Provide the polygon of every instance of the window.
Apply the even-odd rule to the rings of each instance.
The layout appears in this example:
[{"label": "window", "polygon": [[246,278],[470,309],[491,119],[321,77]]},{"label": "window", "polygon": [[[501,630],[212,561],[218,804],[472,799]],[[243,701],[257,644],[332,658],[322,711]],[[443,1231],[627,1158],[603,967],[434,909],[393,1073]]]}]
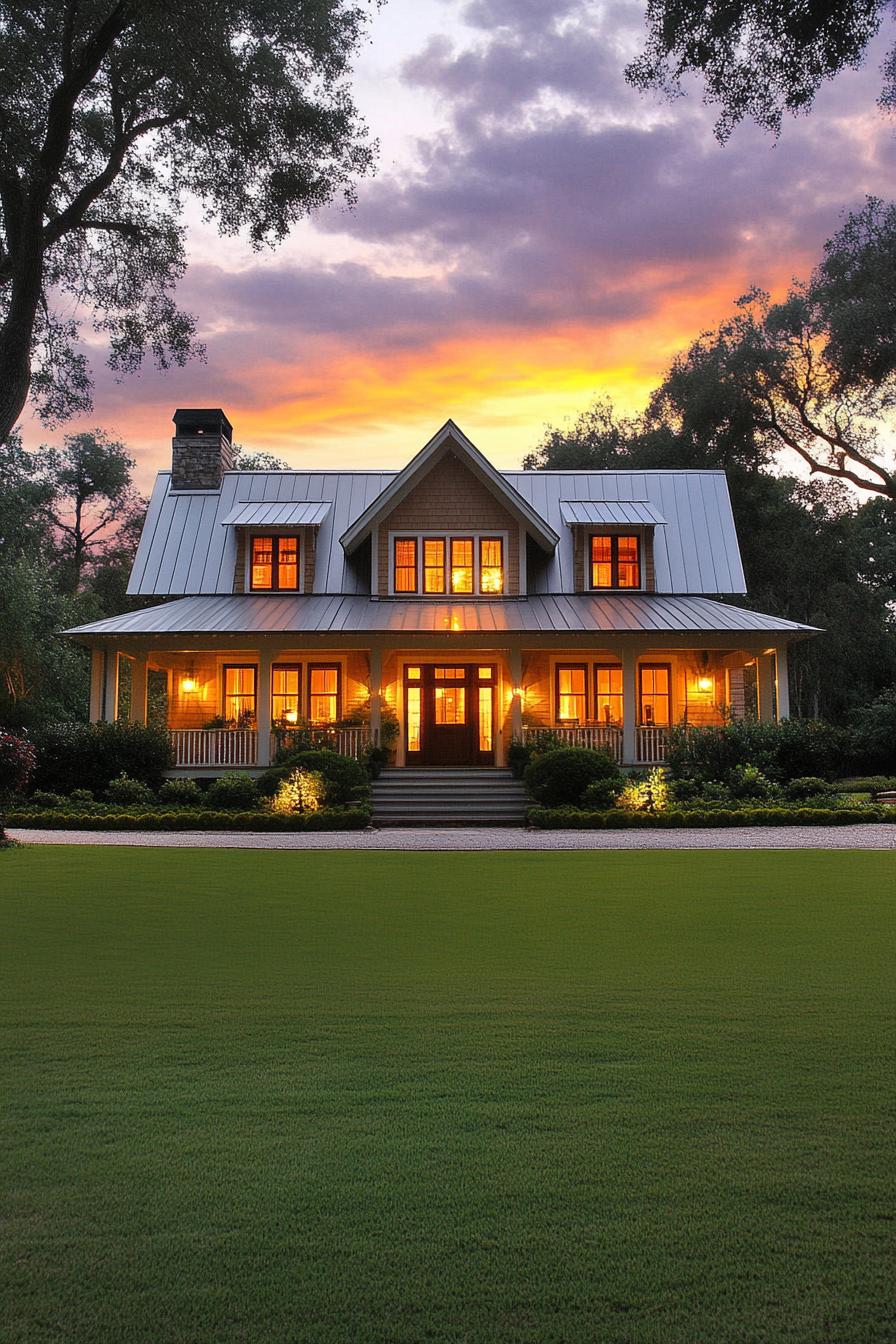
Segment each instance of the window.
[{"label": "window", "polygon": [[256,667],[252,665],[226,665],[223,670],[223,718],[239,727],[254,727],[256,718]]},{"label": "window", "polygon": [[442,686],[435,686],[435,725],[440,726],[463,726],[466,721],[466,692],[464,686]]},{"label": "window", "polygon": [[298,722],[301,712],[301,665],[274,664],[271,671],[271,682],[272,702],[271,709],[272,723],[276,725],[294,725]]},{"label": "window", "polygon": [[423,541],[424,578],[423,591],[428,594],[440,594],[445,592],[445,540],[441,538],[428,538]]},{"label": "window", "polygon": [[504,591],[503,543],[500,538],[481,538],[480,543],[480,592],[484,594],[499,594]]},{"label": "window", "polygon": [[298,589],[299,561],[299,542],[297,536],[256,535],[251,538],[251,548],[250,589],[255,590],[294,591]]},{"label": "window", "polygon": [[667,664],[642,664],[639,668],[639,722],[644,726],[669,726],[671,719],[671,667]]},{"label": "window", "polygon": [[394,542],[394,592],[399,593],[417,593],[417,542],[415,538],[396,538]]},{"label": "window", "polygon": [[567,722],[584,723],[587,718],[587,669],[584,665],[557,665],[556,670],[556,681],[555,694],[558,722]]},{"label": "window", "polygon": [[337,665],[316,665],[309,668],[309,716],[312,724],[335,724],[341,716],[341,668]]},{"label": "window", "polygon": [[595,717],[598,723],[609,725],[618,725],[622,723],[623,715],[623,699],[622,666],[613,664],[597,664],[595,668]]},{"label": "window", "polygon": [[493,691],[490,685],[480,685],[478,689],[479,711],[479,751],[484,752],[490,752],[493,748]]},{"label": "window", "polygon": [[637,588],[641,587],[640,572],[640,541],[637,535],[591,535],[591,588]]},{"label": "window", "polygon": [[461,594],[471,594],[473,590],[473,538],[450,538],[451,558],[451,592]]}]

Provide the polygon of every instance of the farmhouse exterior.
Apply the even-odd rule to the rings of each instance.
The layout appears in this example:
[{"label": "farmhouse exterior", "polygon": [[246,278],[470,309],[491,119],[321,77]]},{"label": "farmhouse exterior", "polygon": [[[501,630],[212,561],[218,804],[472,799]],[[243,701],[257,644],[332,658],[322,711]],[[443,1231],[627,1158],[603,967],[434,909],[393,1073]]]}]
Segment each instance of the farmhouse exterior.
[{"label": "farmhouse exterior", "polygon": [[165,706],[178,774],[208,775],[265,768],[279,744],[302,732],[354,755],[392,733],[397,767],[484,767],[504,765],[510,743],[550,728],[569,743],[608,748],[624,766],[662,762],[672,723],[711,724],[754,712],[764,720],[788,715],[787,646],[814,629],[717,600],[746,591],[725,475],[715,471],[499,472],[449,420],[401,471],[235,471],[229,422],[221,409],[176,411],[172,469],[158,475],[128,589],[158,604],[67,632],[92,649],[91,719],[115,719],[125,702],[131,719],[145,720],[149,697]]}]

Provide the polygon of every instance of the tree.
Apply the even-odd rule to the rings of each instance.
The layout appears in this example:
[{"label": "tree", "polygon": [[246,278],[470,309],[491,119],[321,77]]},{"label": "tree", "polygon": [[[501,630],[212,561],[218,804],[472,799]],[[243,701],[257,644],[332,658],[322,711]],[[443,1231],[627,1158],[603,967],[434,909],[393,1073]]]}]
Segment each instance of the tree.
[{"label": "tree", "polygon": [[[754,0],[648,0],[646,12],[647,38],[643,53],[626,68],[626,77],[637,89],[658,90],[670,98],[681,94],[681,79],[688,74],[703,75],[705,101],[722,109],[715,132],[722,142],[742,119],[749,118],[778,134],[784,112],[797,113],[808,111],[821,84],[844,69],[858,67],[890,6],[887,0],[838,0],[834,3],[807,3],[803,0],[780,0],[774,4],[761,4]],[[891,108],[896,100],[896,47],[886,57],[881,105]]]},{"label": "tree", "polygon": [[345,84],[350,62],[365,29],[365,9],[351,0],[36,0],[31,4],[0,0],[0,441],[5,440],[31,393],[40,415],[50,425],[90,406],[90,373],[78,344],[78,312],[88,312],[94,329],[109,340],[109,365],[119,374],[137,369],[148,351],[160,367],[184,363],[197,349],[195,320],[177,309],[171,293],[185,265],[181,204],[187,194],[197,197],[225,235],[244,229],[255,246],[278,243],[297,220],[342,192],[351,197],[353,179],[369,169],[373,155]]},{"label": "tree", "polygon": [[239,445],[234,445],[235,465],[236,469],[242,471],[278,471],[289,470],[288,463],[275,455],[264,451],[246,451]]}]

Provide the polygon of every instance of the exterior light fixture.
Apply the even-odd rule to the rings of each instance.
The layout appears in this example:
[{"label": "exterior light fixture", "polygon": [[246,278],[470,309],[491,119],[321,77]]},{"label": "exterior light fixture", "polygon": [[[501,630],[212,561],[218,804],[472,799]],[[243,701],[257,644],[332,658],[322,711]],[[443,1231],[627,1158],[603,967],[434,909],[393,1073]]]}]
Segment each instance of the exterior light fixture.
[{"label": "exterior light fixture", "polygon": [[180,685],[182,693],[187,694],[194,694],[199,688],[193,665],[191,664],[188,674],[181,679]]},{"label": "exterior light fixture", "polygon": [[705,693],[711,691],[713,688],[713,679],[707,676],[702,676],[698,678],[697,683],[698,690]]}]

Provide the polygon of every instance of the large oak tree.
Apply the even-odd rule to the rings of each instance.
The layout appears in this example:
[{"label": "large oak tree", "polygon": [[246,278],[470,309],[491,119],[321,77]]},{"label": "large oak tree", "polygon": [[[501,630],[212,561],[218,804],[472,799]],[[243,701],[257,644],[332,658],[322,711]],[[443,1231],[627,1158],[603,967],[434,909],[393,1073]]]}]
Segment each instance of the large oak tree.
[{"label": "large oak tree", "polygon": [[185,264],[182,207],[187,196],[197,198],[224,234],[244,231],[256,246],[279,242],[298,219],[342,193],[351,196],[353,182],[370,167],[372,152],[346,86],[351,62],[365,29],[366,7],[347,0],[0,0],[0,443],[6,438],[30,395],[45,423],[54,424],[90,406],[91,373],[77,337],[84,318],[109,344],[109,363],[116,374],[135,370],[148,352],[161,367],[186,361],[197,349],[195,320],[177,308],[172,292]]}]

